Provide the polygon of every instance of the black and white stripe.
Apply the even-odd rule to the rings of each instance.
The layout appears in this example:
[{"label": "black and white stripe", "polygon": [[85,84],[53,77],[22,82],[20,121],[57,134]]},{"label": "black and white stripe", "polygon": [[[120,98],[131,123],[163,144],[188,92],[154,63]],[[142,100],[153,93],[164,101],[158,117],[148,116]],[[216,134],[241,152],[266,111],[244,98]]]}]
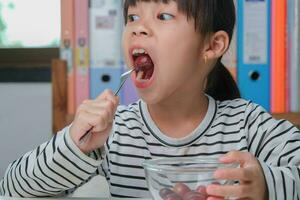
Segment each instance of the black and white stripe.
[{"label": "black and white stripe", "polygon": [[218,102],[209,97],[209,108],[204,119],[195,130],[186,137],[181,139],[173,139],[168,137],[160,131],[151,118],[145,103],[140,101],[129,106],[120,106],[115,116],[113,132],[102,149],[91,152],[88,156],[82,153],[75,145],[68,134],[68,127],[55,136],[47,143],[43,144],[33,151],[26,154],[21,158],[10,165],[0,184],[1,195],[11,196],[30,197],[57,196],[64,193],[68,194],[73,189],[89,181],[93,175],[100,174],[105,176],[109,184],[111,196],[116,197],[149,197],[144,170],[142,164],[145,160],[161,157],[174,157],[174,158],[203,156],[208,157],[218,157],[232,150],[247,151],[253,154],[260,162],[266,178],[270,199],[278,200],[291,199],[295,200],[300,198],[300,131],[290,123],[284,120],[276,120],[261,107],[253,103],[240,99],[230,101]]}]

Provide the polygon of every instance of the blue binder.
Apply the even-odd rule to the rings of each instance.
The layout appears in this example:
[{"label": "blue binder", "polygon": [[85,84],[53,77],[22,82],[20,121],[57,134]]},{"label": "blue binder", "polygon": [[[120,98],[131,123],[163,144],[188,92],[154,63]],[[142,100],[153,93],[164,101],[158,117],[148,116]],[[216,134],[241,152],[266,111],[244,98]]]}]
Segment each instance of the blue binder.
[{"label": "blue binder", "polygon": [[90,95],[91,99],[94,99],[106,89],[110,89],[116,91],[119,85],[120,81],[120,77],[122,72],[121,57],[121,40],[122,18],[122,1],[116,0],[113,1],[109,0],[90,0],[89,16],[90,16],[89,24],[90,30]]},{"label": "blue binder", "polygon": [[91,80],[90,89],[90,94],[92,99],[94,99],[100,95],[105,89],[111,89],[113,92],[116,91],[120,83],[120,77],[122,72],[122,68],[115,68],[108,67],[104,68],[90,68],[90,82]]},{"label": "blue binder", "polygon": [[238,0],[237,3],[237,50],[237,76],[238,84],[242,97],[252,101],[263,106],[266,110],[270,111],[270,91],[271,93],[270,83],[271,73],[270,75],[271,59],[270,57],[271,53],[271,0]]}]

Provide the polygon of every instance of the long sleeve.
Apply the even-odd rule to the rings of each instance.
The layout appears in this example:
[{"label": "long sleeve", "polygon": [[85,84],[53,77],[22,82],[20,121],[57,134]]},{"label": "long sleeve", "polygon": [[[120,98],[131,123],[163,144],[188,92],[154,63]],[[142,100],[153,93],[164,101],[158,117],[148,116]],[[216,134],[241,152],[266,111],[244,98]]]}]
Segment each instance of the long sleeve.
[{"label": "long sleeve", "polygon": [[275,119],[261,107],[255,104],[250,103],[247,112],[246,110],[245,130],[248,134],[249,151],[257,157],[262,167],[268,187],[269,195],[270,200],[300,200],[300,131],[294,126],[286,120],[277,120]]},{"label": "long sleeve", "polygon": [[[97,156],[95,152],[89,156],[88,156],[81,152],[79,148],[75,145],[69,135],[69,128],[67,127],[56,135],[48,142],[41,145],[34,150],[27,153],[23,156],[9,165],[4,177],[0,182],[0,195],[19,197],[37,197],[56,196],[65,194],[68,191],[76,188],[91,178],[96,172],[102,161],[101,156]],[[99,158],[95,160],[93,157]]]}]

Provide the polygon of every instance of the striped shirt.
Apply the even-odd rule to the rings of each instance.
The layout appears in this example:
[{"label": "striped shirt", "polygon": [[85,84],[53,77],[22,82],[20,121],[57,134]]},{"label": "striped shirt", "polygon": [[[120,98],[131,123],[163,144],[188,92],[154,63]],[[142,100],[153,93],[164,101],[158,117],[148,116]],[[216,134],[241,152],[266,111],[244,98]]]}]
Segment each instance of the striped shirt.
[{"label": "striped shirt", "polygon": [[300,199],[300,131],[286,120],[276,120],[261,107],[251,102],[240,99],[229,101],[219,102],[208,96],[209,100],[208,110],[204,118],[197,128],[186,137],[179,139],[171,138],[162,133],[151,118],[146,103],[141,100],[129,106],[119,106],[116,113],[112,132],[104,147],[92,152],[88,155],[81,152],[71,139],[69,133],[69,127],[67,127],[54,136],[51,140],[41,145],[10,164],[0,184],[0,194],[7,196],[32,197],[40,197],[64,195],[85,183],[97,174],[102,174],[107,179],[112,197],[151,197],[146,184],[144,169],[142,165],[143,161],[159,157],[184,157],[209,156],[218,157],[232,150],[236,150],[244,152],[249,152],[257,158],[261,165],[266,179],[270,200]]}]

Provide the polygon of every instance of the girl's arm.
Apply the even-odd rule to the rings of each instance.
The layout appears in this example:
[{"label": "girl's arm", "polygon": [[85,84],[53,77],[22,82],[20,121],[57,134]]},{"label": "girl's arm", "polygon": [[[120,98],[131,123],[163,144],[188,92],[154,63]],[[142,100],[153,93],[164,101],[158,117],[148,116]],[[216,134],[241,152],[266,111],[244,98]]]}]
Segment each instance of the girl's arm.
[{"label": "girl's arm", "polygon": [[[51,141],[43,144],[36,149],[26,154],[22,157],[11,164],[8,169],[3,179],[0,183],[0,194],[8,196],[33,197],[54,196],[64,194],[65,191],[71,191],[87,181],[92,176],[96,173],[97,168],[101,164],[102,158],[97,150],[99,148],[104,149],[104,145],[108,138],[112,130],[114,114],[118,105],[119,99],[109,89],[102,93],[94,100],[85,100],[78,108],[72,125],[68,127],[53,137]],[[82,143],[80,139],[87,131],[91,132],[87,140]],[[88,152],[92,152],[91,156],[99,157],[96,160],[88,156]]]},{"label": "girl's arm", "polygon": [[267,185],[269,197],[270,200],[279,200],[292,199],[296,200],[300,199],[300,131],[290,123],[284,120],[275,120],[269,113],[265,112],[263,108],[255,104],[249,104],[249,109],[246,113],[245,127],[245,131],[248,132],[248,137],[249,151],[258,159],[263,170]]},{"label": "girl's arm", "polygon": [[74,143],[70,137],[69,132],[69,126],[53,137],[50,141],[43,144],[34,150],[27,153],[23,156],[9,165],[4,177],[0,182],[0,195],[20,197],[41,197],[63,195],[69,191],[79,186],[96,174],[96,170],[100,165],[102,161],[102,156],[100,150],[93,151],[89,156],[80,151],[80,150]]}]

